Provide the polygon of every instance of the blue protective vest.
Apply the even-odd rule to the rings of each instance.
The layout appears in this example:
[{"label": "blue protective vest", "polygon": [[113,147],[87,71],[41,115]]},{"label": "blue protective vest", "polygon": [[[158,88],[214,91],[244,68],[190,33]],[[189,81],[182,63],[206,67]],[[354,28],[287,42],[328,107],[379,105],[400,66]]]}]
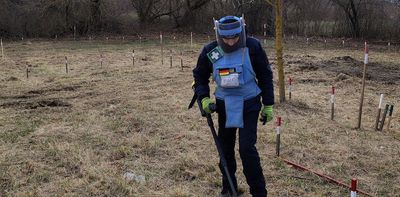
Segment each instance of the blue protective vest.
[{"label": "blue protective vest", "polygon": [[256,76],[251,63],[248,48],[241,48],[231,53],[226,53],[219,59],[213,63],[213,77],[217,85],[215,96],[217,99],[224,100],[226,113],[226,119],[225,128],[243,128],[243,111],[244,101],[253,98],[261,93],[261,91],[256,82]]}]

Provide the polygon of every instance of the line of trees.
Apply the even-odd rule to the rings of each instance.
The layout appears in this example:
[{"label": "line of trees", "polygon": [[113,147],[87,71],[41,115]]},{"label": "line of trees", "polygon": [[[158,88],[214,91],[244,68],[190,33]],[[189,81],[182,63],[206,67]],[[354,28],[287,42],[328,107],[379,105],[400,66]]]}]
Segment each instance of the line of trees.
[{"label": "line of trees", "polygon": [[[149,30],[176,30],[204,32],[213,33],[212,19],[227,15],[245,15],[248,31],[252,34],[261,34],[263,30],[263,24],[267,24],[267,31],[268,35],[274,35],[274,8],[264,0],[39,0],[35,1],[27,0],[0,0],[0,37],[40,37],[69,36],[73,34],[76,27],[76,34],[83,36],[91,34],[134,34]],[[286,35],[293,34],[307,36],[353,37],[359,38],[364,37],[386,39],[400,39],[400,0],[283,0],[284,31]]]}]

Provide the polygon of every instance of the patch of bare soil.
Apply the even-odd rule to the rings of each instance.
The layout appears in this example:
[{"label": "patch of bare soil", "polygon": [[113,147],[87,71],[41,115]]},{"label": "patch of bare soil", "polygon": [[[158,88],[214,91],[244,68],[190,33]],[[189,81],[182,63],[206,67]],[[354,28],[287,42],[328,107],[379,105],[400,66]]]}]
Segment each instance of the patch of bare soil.
[{"label": "patch of bare soil", "polygon": [[75,91],[82,86],[77,85],[75,86],[65,86],[54,88],[48,88],[36,90],[28,91],[27,94],[38,94],[40,95],[45,94],[51,92],[68,91]]},{"label": "patch of bare soil", "polygon": [[50,99],[48,100],[28,101],[19,101],[7,102],[3,104],[0,105],[1,107],[10,108],[17,108],[34,109],[46,107],[69,107],[73,106],[69,103],[58,99]]},{"label": "patch of bare soil", "polygon": [[[396,64],[388,62],[371,62],[367,65],[366,72],[366,79],[369,80],[380,82],[387,84],[395,84],[399,82],[400,78],[400,64]],[[356,60],[349,56],[342,56],[340,57],[336,57],[329,60],[322,61],[320,65],[322,69],[332,72],[340,73],[351,76],[355,77],[362,78],[363,72],[363,62]]]}]

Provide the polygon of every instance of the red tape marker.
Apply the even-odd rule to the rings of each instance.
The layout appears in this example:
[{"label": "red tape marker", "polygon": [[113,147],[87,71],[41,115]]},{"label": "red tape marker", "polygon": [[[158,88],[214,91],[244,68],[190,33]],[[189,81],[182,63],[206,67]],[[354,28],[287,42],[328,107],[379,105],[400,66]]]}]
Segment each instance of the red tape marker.
[{"label": "red tape marker", "polygon": [[357,190],[356,189],[357,184],[357,180],[353,178],[352,177],[351,184],[351,197],[356,197]]},{"label": "red tape marker", "polygon": [[281,127],[281,123],[282,121],[281,117],[277,117],[277,122],[276,123],[278,127]]}]

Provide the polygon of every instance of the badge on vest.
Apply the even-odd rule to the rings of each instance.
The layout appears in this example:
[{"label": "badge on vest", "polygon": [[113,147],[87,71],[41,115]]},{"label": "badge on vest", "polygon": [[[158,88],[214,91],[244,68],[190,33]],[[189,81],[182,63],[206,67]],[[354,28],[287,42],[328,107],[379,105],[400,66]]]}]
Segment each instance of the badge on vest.
[{"label": "badge on vest", "polygon": [[216,47],[208,53],[207,52],[207,56],[212,63],[214,63],[223,57],[224,53],[220,47],[218,46]]},{"label": "badge on vest", "polygon": [[221,68],[223,69],[218,69],[218,74],[220,77],[221,81],[220,86],[224,88],[232,88],[239,87],[239,73],[236,73],[236,69],[234,68]]}]

